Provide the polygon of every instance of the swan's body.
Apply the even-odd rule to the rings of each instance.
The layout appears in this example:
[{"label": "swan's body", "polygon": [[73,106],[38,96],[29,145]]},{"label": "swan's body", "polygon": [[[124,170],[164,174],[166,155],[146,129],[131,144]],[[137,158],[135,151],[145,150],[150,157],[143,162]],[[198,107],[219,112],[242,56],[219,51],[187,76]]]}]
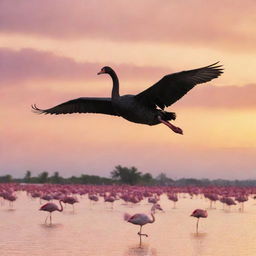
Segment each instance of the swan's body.
[{"label": "swan's body", "polygon": [[144,91],[136,95],[119,95],[119,81],[117,76],[113,69],[109,67],[103,67],[98,74],[108,74],[111,76],[113,83],[112,93],[111,98],[90,98],[86,97],[76,99],[63,103],[52,108],[43,110],[37,108],[35,104],[31,107],[38,113],[51,114],[92,113],[97,113],[120,116],[132,122],[137,123],[151,125],[156,125],[162,123],[166,125],[177,133],[183,134],[183,131],[179,128],[167,121],[176,119],[176,113],[164,111],[164,108],[171,105],[182,97],[197,84],[204,83],[218,77],[222,72],[221,66],[216,66],[217,63],[211,65],[201,68],[167,75],[155,84]]}]

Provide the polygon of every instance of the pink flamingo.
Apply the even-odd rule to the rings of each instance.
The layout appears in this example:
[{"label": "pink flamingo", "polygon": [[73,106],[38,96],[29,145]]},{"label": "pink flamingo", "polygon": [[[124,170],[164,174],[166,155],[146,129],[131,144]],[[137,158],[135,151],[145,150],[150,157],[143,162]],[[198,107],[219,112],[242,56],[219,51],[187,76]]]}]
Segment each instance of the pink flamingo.
[{"label": "pink flamingo", "polygon": [[74,204],[79,202],[77,199],[77,198],[71,196],[67,196],[63,198],[62,201],[66,206],[66,203],[72,205],[73,209],[73,213],[74,211]]},{"label": "pink flamingo", "polygon": [[219,201],[219,198],[217,194],[213,193],[206,193],[205,192],[204,197],[209,199],[210,201],[210,209],[212,209],[212,205],[214,201],[215,203],[218,199]]},{"label": "pink flamingo", "polygon": [[244,202],[248,201],[248,199],[247,195],[240,195],[236,197],[235,200],[240,203],[241,203],[241,208],[239,208],[240,211],[244,211]]},{"label": "pink flamingo", "polygon": [[110,196],[105,195],[107,196],[104,196],[104,202],[110,202],[111,204],[111,209],[113,209],[113,205],[115,201],[116,200],[114,196],[108,195]]},{"label": "pink flamingo", "polygon": [[154,204],[151,209],[151,214],[152,218],[151,218],[147,215],[143,213],[139,213],[132,215],[125,213],[124,218],[124,220],[131,223],[135,225],[139,225],[140,227],[140,229],[138,233],[137,233],[140,237],[140,247],[141,245],[141,236],[149,237],[147,236],[149,235],[142,233],[142,226],[149,223],[153,223],[155,222],[155,218],[154,216],[156,208],[157,210],[160,206],[161,209],[160,204],[158,208],[158,206]]},{"label": "pink flamingo", "polygon": [[174,202],[173,209],[177,208],[176,207],[176,203],[178,200],[177,194],[168,194],[167,197],[168,195],[168,199]]},{"label": "pink flamingo", "polygon": [[47,201],[51,201],[53,199],[52,195],[49,194],[45,194],[40,197],[40,198]]},{"label": "pink flamingo", "polygon": [[155,204],[160,200],[158,198],[154,196],[155,197],[149,197],[148,199],[148,203],[152,203]]},{"label": "pink flamingo", "polygon": [[57,211],[62,212],[63,210],[62,200],[59,200],[59,203],[61,207],[60,210],[57,205],[53,203],[49,203],[51,202],[44,204],[46,205],[41,206],[39,210],[44,211],[50,212],[48,213],[50,214],[46,217],[45,222],[46,225],[47,221],[47,220],[50,215],[50,226],[52,223],[52,215],[51,217],[52,212]]},{"label": "pink flamingo", "polygon": [[99,201],[99,197],[97,195],[93,194],[89,194],[88,197],[91,201],[96,201],[94,202]]},{"label": "pink flamingo", "polygon": [[153,205],[151,209],[151,211],[154,215],[157,209],[158,210],[164,212],[164,211],[160,205],[160,204],[157,203]]},{"label": "pink flamingo", "polygon": [[16,196],[12,194],[6,193],[4,197],[4,199],[9,201],[9,206],[12,207],[13,207],[13,202],[16,201],[17,197]]},{"label": "pink flamingo", "polygon": [[[224,204],[228,205],[230,211],[232,205],[236,205],[235,201],[230,197],[224,197],[219,200]],[[224,205],[223,206],[224,208]]]},{"label": "pink flamingo", "polygon": [[190,216],[195,217],[197,218],[196,231],[196,233],[198,233],[198,229],[199,219],[202,218],[207,218],[208,216],[208,214],[206,210],[201,209],[198,209],[194,210]]}]

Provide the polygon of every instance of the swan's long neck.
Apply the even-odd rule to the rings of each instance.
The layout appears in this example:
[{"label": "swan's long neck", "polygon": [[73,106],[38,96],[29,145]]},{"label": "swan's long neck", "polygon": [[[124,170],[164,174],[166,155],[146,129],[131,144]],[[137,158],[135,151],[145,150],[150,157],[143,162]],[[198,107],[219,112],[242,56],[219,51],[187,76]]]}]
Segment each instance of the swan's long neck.
[{"label": "swan's long neck", "polygon": [[115,72],[113,71],[109,74],[111,77],[113,82],[112,95],[111,94],[112,98],[112,99],[116,99],[120,97],[119,92],[119,81],[117,76]]},{"label": "swan's long neck", "polygon": [[61,207],[60,209],[56,209],[60,212],[64,211],[63,210],[63,207],[62,202],[60,199],[59,203]]}]

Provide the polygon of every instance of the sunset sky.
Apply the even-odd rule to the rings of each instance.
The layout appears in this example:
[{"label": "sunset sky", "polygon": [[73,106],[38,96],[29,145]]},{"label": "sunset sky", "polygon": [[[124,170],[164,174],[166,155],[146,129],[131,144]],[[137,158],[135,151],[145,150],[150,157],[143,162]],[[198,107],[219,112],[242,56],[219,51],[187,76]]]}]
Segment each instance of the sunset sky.
[{"label": "sunset sky", "polygon": [[[154,177],[163,171],[170,177],[218,178],[239,179],[256,178],[256,6],[254,0],[235,1],[231,0],[214,1],[196,0],[142,0],[138,1],[124,0],[29,0],[0,0],[0,176],[9,173],[16,177],[22,177],[27,169],[35,175],[45,170],[51,173],[57,171],[64,176],[79,175],[83,173],[107,176],[116,165],[135,166],[142,172],[150,172]],[[83,96],[110,96],[112,84],[110,77],[96,75],[104,65],[111,66],[119,75],[121,94],[136,94],[150,86],[167,74],[206,66],[217,61],[224,65],[225,72],[222,76],[208,83],[199,85],[191,91],[178,102],[167,109],[176,112],[177,118],[174,124],[182,128],[184,132],[183,136],[174,133],[164,125],[149,126],[132,123],[118,117],[90,114],[58,115],[60,116],[37,115],[32,112],[30,105],[35,103],[41,108],[48,108],[67,100]]]}]

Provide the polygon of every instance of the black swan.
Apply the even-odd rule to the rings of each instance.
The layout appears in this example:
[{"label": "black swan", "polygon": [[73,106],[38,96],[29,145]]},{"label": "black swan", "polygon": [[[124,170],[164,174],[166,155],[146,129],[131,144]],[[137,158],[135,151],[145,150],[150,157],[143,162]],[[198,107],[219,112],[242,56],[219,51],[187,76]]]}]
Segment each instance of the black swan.
[{"label": "black swan", "polygon": [[119,95],[119,81],[117,76],[113,69],[107,66],[102,68],[98,74],[109,74],[113,81],[112,95],[111,98],[82,97],[68,101],[54,107],[47,109],[39,109],[36,105],[32,105],[33,110],[38,113],[51,114],[91,113],[97,113],[120,116],[132,122],[150,125],[156,125],[162,123],[166,125],[176,133],[183,134],[183,132],[181,128],[175,126],[167,121],[176,119],[176,113],[164,111],[164,108],[170,106],[181,98],[196,85],[210,81],[223,73],[222,65],[216,65],[218,62],[208,66],[196,69],[167,75],[155,84],[137,95]]}]

